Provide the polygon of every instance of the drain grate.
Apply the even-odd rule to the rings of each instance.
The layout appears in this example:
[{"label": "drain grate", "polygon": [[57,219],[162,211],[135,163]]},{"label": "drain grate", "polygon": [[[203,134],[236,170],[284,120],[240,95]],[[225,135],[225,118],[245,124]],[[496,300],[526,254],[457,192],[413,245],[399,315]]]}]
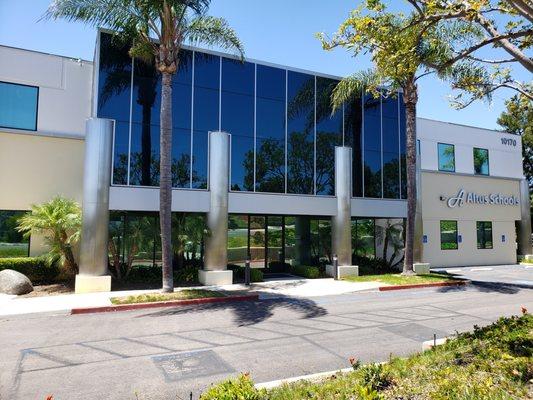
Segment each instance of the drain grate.
[{"label": "drain grate", "polygon": [[187,379],[222,374],[231,373],[235,371],[212,350],[206,350],[204,351],[196,351],[152,357],[153,362],[161,369],[167,381],[175,381]]}]

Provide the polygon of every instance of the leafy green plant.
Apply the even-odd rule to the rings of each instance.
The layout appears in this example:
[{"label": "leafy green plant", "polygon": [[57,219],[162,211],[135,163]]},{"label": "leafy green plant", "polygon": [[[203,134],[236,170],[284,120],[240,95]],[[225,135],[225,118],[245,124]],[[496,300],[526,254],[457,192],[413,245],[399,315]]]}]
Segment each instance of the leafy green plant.
[{"label": "leafy green plant", "polygon": [[64,275],[71,276],[78,272],[78,266],[73,253],[73,246],[79,241],[81,233],[81,209],[78,203],[72,200],[58,196],[49,201],[38,205],[31,205],[31,211],[20,218],[17,230],[27,236],[34,234],[39,234],[43,236],[45,242],[49,248],[47,255],[48,261],[52,263],[58,260],[63,269]]},{"label": "leafy green plant", "polygon": [[234,379],[229,379],[208,389],[207,391],[200,396],[200,400],[259,400],[263,399],[264,391],[256,389],[248,374],[241,374],[240,376]]},{"label": "leafy green plant", "polygon": [[292,274],[306,278],[311,279],[315,279],[320,277],[320,271],[318,267],[314,266],[292,266],[291,270]]},{"label": "leafy green plant", "polygon": [[50,284],[56,282],[60,271],[57,263],[51,263],[44,257],[21,257],[19,258],[0,258],[0,270],[9,269],[17,271],[27,276],[33,284]]},{"label": "leafy green plant", "polygon": [[382,390],[388,386],[391,382],[391,377],[384,364],[376,363],[371,363],[360,368],[361,377],[364,384],[373,390]]}]

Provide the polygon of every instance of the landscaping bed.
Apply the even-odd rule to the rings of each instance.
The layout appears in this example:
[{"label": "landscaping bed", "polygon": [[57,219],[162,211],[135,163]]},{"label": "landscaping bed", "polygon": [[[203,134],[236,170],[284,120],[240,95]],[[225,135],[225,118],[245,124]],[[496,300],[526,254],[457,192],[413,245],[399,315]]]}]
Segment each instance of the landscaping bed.
[{"label": "landscaping bed", "polygon": [[172,293],[151,293],[121,297],[114,297],[110,298],[111,303],[115,305],[145,303],[170,301],[183,300],[207,298],[222,297],[226,297],[226,295],[220,291],[216,291],[200,289],[187,289]]},{"label": "landscaping bed", "polygon": [[378,274],[348,277],[342,279],[353,282],[378,282],[387,285],[413,285],[424,284],[460,282],[465,282],[458,279],[451,275],[433,273],[422,275],[402,275],[399,273],[387,273],[385,274]]},{"label": "landscaping bed", "polygon": [[472,399],[525,399],[533,397],[533,317],[527,313],[519,317],[502,318],[493,324],[483,328],[475,327],[473,332],[460,334],[455,338],[436,348],[405,358],[391,357],[389,363],[362,365],[355,359],[350,359],[354,372],[337,373],[318,383],[303,381],[284,385],[268,390],[255,388],[249,375],[242,375],[236,379],[226,381],[210,388],[199,398],[203,400],[226,399],[283,400],[296,399],[363,399],[367,400],[406,399]]},{"label": "landscaping bed", "polygon": [[110,298],[112,305],[82,308],[75,308],[71,310],[71,314],[84,314],[106,312],[124,311],[150,308],[171,307],[212,303],[217,303],[241,301],[255,301],[259,299],[258,294],[250,294],[239,292],[227,292],[198,289],[186,289],[171,293],[149,293],[138,295]]}]

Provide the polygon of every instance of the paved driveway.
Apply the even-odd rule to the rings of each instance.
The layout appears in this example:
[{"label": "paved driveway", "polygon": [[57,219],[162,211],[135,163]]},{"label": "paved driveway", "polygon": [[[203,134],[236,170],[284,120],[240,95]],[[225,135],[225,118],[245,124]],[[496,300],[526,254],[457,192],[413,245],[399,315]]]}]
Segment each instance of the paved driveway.
[{"label": "paved driveway", "polygon": [[[510,283],[495,285],[474,282],[470,286],[388,292],[352,293],[340,295],[304,298],[277,297],[256,302],[216,304],[156,310],[86,315],[46,314],[0,317],[0,399],[44,399],[46,394],[54,394],[56,400],[87,399],[135,399],[137,394],[139,399],[188,399],[191,391],[195,397],[210,384],[243,371],[249,371],[256,382],[261,382],[347,367],[349,357],[354,356],[364,361],[385,361],[390,354],[405,355],[420,350],[422,342],[436,336],[440,337],[492,322],[500,316],[519,313],[522,305],[533,311],[533,291],[527,287]],[[516,267],[518,280],[531,279],[532,270]]]}]

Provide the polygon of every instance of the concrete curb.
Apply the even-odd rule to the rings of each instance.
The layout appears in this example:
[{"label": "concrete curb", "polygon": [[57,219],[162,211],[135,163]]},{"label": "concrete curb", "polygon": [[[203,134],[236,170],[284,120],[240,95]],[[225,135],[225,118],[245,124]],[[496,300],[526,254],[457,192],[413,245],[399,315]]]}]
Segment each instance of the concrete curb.
[{"label": "concrete curb", "polygon": [[304,380],[310,382],[319,382],[325,379],[335,375],[339,373],[345,373],[349,372],[354,371],[352,367],[342,369],[305,375],[272,381],[268,382],[260,383],[253,385],[258,389],[271,389],[280,386],[284,384],[288,384]]},{"label": "concrete curb", "polygon": [[435,287],[458,286],[465,285],[471,283],[467,279],[462,281],[443,282],[433,283],[412,284],[406,285],[386,286],[382,286],[377,289],[380,291],[390,291],[407,289],[428,288]]},{"label": "concrete curb", "polygon": [[130,304],[94,307],[80,308],[73,308],[71,311],[71,315],[96,313],[108,312],[127,311],[141,309],[172,307],[190,305],[196,305],[212,303],[239,302],[237,301],[255,301],[259,300],[259,296],[255,293],[250,295],[242,295],[222,297],[215,297],[195,299],[179,300],[157,302],[143,303]]}]

